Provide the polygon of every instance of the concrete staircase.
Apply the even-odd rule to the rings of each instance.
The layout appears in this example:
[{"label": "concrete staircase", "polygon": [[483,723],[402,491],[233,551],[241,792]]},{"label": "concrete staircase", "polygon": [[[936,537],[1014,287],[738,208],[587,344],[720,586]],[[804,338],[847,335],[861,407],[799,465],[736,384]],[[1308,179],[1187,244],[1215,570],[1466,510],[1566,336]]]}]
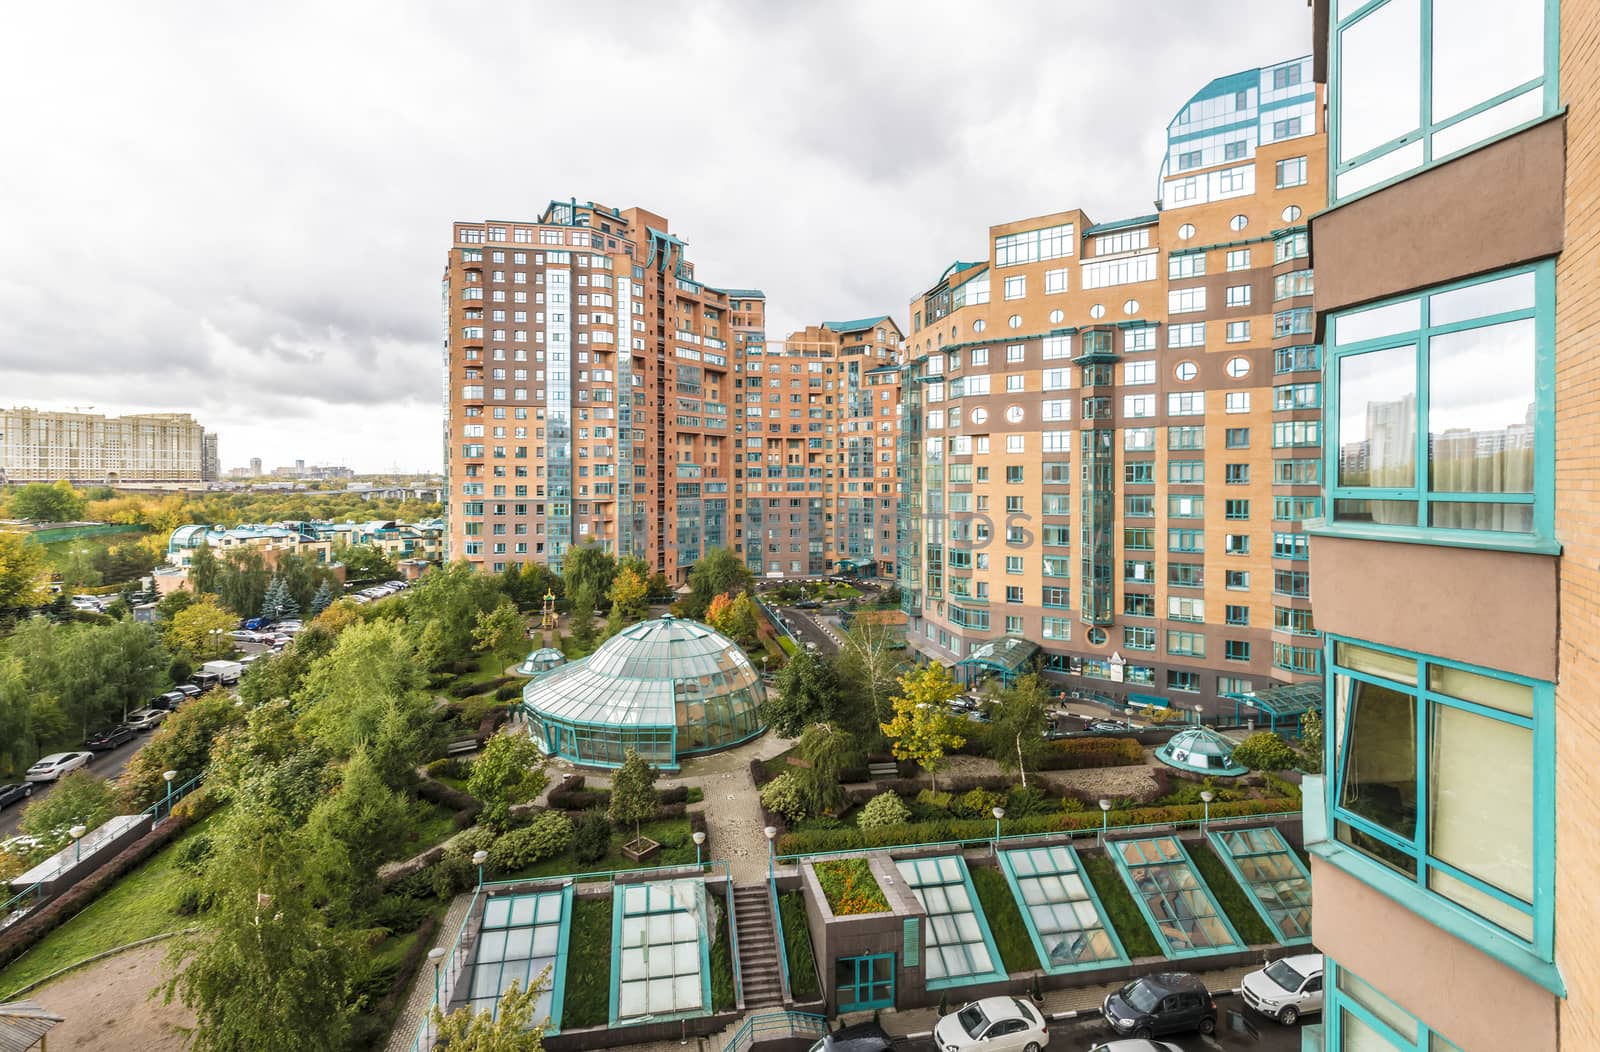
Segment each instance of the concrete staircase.
[{"label": "concrete staircase", "polygon": [[784,1002],[775,928],[767,885],[761,884],[734,887],[734,908],[744,1008],[748,1010],[764,1007],[782,1006]]}]

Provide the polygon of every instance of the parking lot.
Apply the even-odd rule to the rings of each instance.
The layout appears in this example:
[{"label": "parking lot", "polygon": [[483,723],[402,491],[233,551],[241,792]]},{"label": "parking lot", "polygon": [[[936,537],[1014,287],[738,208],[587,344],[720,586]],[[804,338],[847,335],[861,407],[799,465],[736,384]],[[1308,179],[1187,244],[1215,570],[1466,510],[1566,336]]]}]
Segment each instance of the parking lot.
[{"label": "parking lot", "polygon": [[[1236,999],[1218,997],[1218,1004],[1222,1017],[1216,1034],[1210,1037],[1196,1034],[1159,1038],[1187,1052],[1245,1052],[1299,1052],[1301,1045],[1301,1026],[1283,1027],[1276,1022],[1244,1012]],[[1116,1037],[1109,1025],[1096,1015],[1052,1024],[1050,1028],[1051,1041],[1048,1047],[1055,1052],[1084,1052]],[[913,1052],[940,1052],[929,1035],[897,1044],[897,1048]],[[1244,1025],[1255,1032],[1233,1032],[1230,1028],[1231,1017],[1236,1014],[1245,1014]]]},{"label": "parking lot", "polygon": [[[119,776],[133,756],[148,739],[149,734],[141,733],[132,740],[106,752],[97,753],[87,769],[98,776],[113,779]],[[35,786],[33,795],[28,801],[15,803],[0,811],[0,841],[16,835],[19,820],[26,805],[48,794],[53,787],[53,783],[40,783]]]}]

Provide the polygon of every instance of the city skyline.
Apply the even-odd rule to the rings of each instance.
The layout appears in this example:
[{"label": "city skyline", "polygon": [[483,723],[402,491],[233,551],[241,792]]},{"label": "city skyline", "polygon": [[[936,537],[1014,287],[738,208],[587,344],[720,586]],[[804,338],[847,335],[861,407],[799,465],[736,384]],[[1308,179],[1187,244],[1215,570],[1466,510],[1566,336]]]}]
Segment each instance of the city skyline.
[{"label": "city skyline", "polygon": [[[318,460],[371,471],[439,471],[439,232],[452,217],[526,214],[557,193],[662,209],[694,239],[690,250],[708,273],[733,274],[768,293],[773,338],[820,318],[869,316],[904,303],[994,215],[1041,215],[1072,201],[1108,217],[1149,211],[1164,126],[1196,86],[1216,75],[1304,53],[1303,9],[1258,1],[1226,22],[1148,2],[1105,12],[1060,12],[1043,5],[1008,21],[903,18],[913,9],[824,7],[737,21],[717,6],[674,21],[659,9],[621,5],[652,51],[604,35],[617,20],[564,29],[566,45],[520,65],[516,48],[479,55],[484,20],[401,7],[321,13],[317,38],[303,45],[294,19],[209,15],[177,35],[108,7],[74,34],[94,76],[68,87],[49,114],[19,114],[19,133],[37,144],[38,163],[0,175],[0,214],[17,234],[0,251],[0,384],[18,404],[94,404],[99,412],[190,412],[226,435],[224,462]],[[645,71],[636,82],[674,83],[669,108],[626,89],[594,87],[593,112],[611,114],[608,134],[666,162],[627,162],[628,151],[580,150],[593,118],[537,108],[541,87],[607,51]],[[472,122],[449,84],[470,72],[506,85],[499,97],[472,100]],[[497,16],[503,40],[535,42],[538,19]],[[473,132],[513,113],[535,134],[493,139]],[[1049,41],[1094,40],[1067,61],[1039,61]],[[8,54],[6,76],[37,80],[39,55]],[[788,66],[817,68],[831,52],[827,83],[766,72]],[[880,42],[911,50],[912,61],[874,61]],[[342,45],[375,32],[394,46],[363,51]],[[17,16],[42,33],[58,15],[37,9]],[[141,208],[127,208],[121,185],[142,186]],[[1156,17],[1170,30],[1155,38],[1136,30]],[[961,92],[946,90],[950,68],[966,69]],[[64,374],[57,364],[67,356],[96,365]],[[234,57],[226,43],[247,36],[253,47]],[[295,78],[276,76],[285,59],[299,60]],[[754,237],[748,217],[760,213],[767,229]]]}]

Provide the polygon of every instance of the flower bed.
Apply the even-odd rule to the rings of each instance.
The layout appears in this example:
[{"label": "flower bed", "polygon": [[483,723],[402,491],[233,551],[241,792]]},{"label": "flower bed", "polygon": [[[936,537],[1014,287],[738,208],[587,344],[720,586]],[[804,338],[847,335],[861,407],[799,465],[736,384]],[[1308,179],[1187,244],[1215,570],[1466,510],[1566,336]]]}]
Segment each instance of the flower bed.
[{"label": "flower bed", "polygon": [[855,858],[822,862],[815,865],[813,870],[831,909],[836,916],[854,915],[887,912],[890,906],[870,869],[867,859]]}]

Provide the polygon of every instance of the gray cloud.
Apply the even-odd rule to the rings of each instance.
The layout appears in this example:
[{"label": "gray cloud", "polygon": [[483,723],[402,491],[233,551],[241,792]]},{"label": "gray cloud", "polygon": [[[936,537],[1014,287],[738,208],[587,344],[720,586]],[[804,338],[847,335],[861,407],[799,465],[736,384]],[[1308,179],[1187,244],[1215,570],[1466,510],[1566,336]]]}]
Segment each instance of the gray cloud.
[{"label": "gray cloud", "polygon": [[767,291],[773,336],[821,319],[905,311],[951,259],[981,255],[988,224],[1077,206],[1105,219],[1149,211],[1167,119],[1210,78],[1309,50],[1310,10],[1287,0],[957,3],[735,2],[528,5],[391,3],[127,5],[107,2],[16,8],[0,45],[0,87],[14,103],[3,118],[10,155],[0,176],[0,402],[193,412],[223,435],[223,462],[347,459],[359,469],[439,465],[439,280],[452,218],[531,218],[551,197],[645,206],[671,218],[706,281]]}]

